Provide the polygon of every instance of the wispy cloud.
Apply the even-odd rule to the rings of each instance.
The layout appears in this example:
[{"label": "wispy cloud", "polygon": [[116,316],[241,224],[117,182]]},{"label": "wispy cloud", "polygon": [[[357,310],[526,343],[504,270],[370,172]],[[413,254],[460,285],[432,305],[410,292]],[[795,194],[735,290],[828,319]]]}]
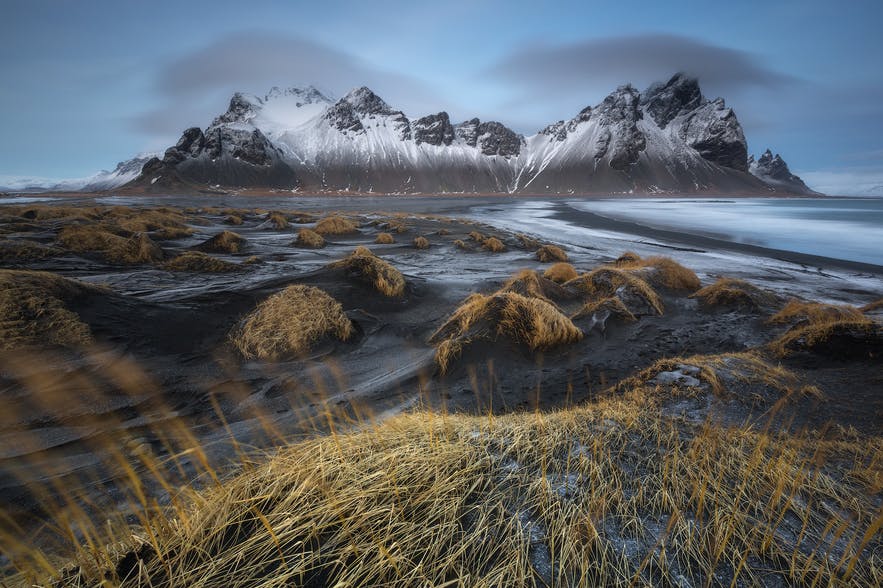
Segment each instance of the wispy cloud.
[{"label": "wispy cloud", "polygon": [[797,172],[810,187],[823,193],[833,196],[883,196],[883,166],[879,167],[859,167]]}]

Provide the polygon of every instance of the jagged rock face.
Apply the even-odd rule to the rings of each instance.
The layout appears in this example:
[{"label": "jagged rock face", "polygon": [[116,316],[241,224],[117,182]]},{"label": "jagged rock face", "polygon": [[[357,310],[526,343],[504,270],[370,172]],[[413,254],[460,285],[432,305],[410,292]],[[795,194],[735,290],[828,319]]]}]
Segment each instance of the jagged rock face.
[{"label": "jagged rock face", "polygon": [[163,159],[164,163],[172,165],[179,163],[189,158],[198,156],[203,150],[205,146],[205,137],[201,129],[197,127],[193,127],[184,131],[184,132],[176,145],[166,150]]},{"label": "jagged rock face", "polygon": [[254,105],[242,94],[237,91],[231,99],[227,112],[213,120],[212,126],[237,122],[243,122],[248,120],[255,115]]},{"label": "jagged rock face", "polygon": [[455,132],[456,136],[464,141],[468,146],[473,147],[477,146],[477,141],[479,134],[480,119],[474,118],[461,123],[455,126]]},{"label": "jagged rock face", "polygon": [[652,85],[642,96],[641,105],[659,127],[664,129],[670,122],[682,112],[693,110],[702,105],[705,101],[701,93],[697,80],[681,74],[676,74],[667,83]]},{"label": "jagged rock face", "polygon": [[437,146],[444,145],[449,145],[453,142],[455,135],[454,129],[446,112],[440,112],[440,113],[423,117],[412,123],[411,128],[413,138],[417,144],[426,143]]},{"label": "jagged rock face", "polygon": [[483,154],[488,156],[499,155],[507,158],[516,156],[520,153],[522,144],[522,138],[513,131],[504,125],[498,122],[490,121],[478,125],[477,132],[478,136],[476,142],[480,147]]},{"label": "jagged rock face", "polygon": [[342,132],[363,133],[364,128],[351,103],[345,100],[340,100],[328,109],[325,113],[324,117],[333,127]]},{"label": "jagged rock face", "polygon": [[680,129],[680,136],[688,146],[694,149],[705,159],[717,164],[744,172],[748,172],[747,153],[747,144],[741,127],[733,110],[726,107],[724,100],[719,98],[699,107],[687,116]]},{"label": "jagged rock face", "polygon": [[[644,117],[639,109],[640,95],[632,86],[624,86],[605,98],[601,105],[589,114],[589,119],[595,119],[603,128],[602,134],[597,144],[594,156],[597,161],[608,156],[610,167],[616,170],[623,171],[636,162],[640,154],[646,147],[646,139],[636,123]],[[585,109],[577,118],[584,116]]]},{"label": "jagged rock face", "polygon": [[751,174],[779,189],[798,194],[816,194],[803,181],[800,177],[792,173],[784,160],[777,154],[773,155],[768,148],[756,161],[752,155],[748,160],[748,168]]},{"label": "jagged rock face", "polygon": [[278,156],[278,151],[267,139],[260,130],[256,129],[251,131],[223,126],[219,126],[210,129],[205,138],[204,150],[213,159],[227,155],[250,164],[260,166],[270,165]]},{"label": "jagged rock face", "polygon": [[360,115],[389,115],[398,111],[393,111],[389,105],[372,91],[364,86],[351,92],[341,100],[348,102],[353,107],[353,111]]}]

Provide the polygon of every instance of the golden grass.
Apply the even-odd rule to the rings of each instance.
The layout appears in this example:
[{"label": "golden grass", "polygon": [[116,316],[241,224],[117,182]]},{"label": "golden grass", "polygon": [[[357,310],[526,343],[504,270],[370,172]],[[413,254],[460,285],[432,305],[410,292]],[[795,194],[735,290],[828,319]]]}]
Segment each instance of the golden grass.
[{"label": "golden grass", "polygon": [[542,246],[541,242],[533,238],[523,234],[518,233],[514,236],[519,242],[522,248],[531,251],[537,250]]},{"label": "golden grass", "polygon": [[209,273],[223,273],[235,271],[240,267],[236,264],[220,259],[199,251],[187,251],[163,263],[160,267],[165,270],[170,271],[194,272]]},{"label": "golden grass", "polygon": [[230,334],[230,340],[234,346],[245,358],[271,360],[308,353],[317,342],[327,337],[333,337],[342,341],[348,340],[352,334],[352,324],[339,303],[325,292],[317,288],[303,285],[293,285],[267,298],[248,314]]},{"label": "golden grass", "polygon": [[290,224],[287,218],[280,212],[269,212],[267,221],[276,229],[282,230],[288,228]]},{"label": "golden grass", "polygon": [[68,250],[81,253],[100,253],[110,263],[134,264],[149,263],[159,261],[164,257],[163,250],[144,233],[136,233],[130,236],[122,236],[113,232],[105,225],[73,225],[63,228],[58,235],[58,243]]},{"label": "golden grass", "polygon": [[435,232],[436,235],[441,236],[447,236],[451,234],[450,230],[449,230],[445,228],[441,228]]},{"label": "golden grass", "polygon": [[320,234],[310,229],[304,228],[299,230],[296,238],[293,244],[298,247],[317,249],[325,247],[326,243],[324,237]]},{"label": "golden grass", "polygon": [[618,293],[621,287],[626,294],[640,298],[648,305],[649,309],[659,314],[663,314],[664,308],[661,300],[658,295],[649,284],[640,278],[628,272],[610,267],[601,267],[568,282],[564,286],[582,294],[596,298],[621,297]]},{"label": "golden grass", "polygon": [[558,262],[546,269],[543,275],[546,278],[558,283],[562,284],[578,277],[578,274],[573,265],[566,262]]},{"label": "golden grass", "polygon": [[470,251],[472,250],[472,248],[469,244],[462,240],[458,239],[453,242],[453,243],[455,247],[461,250]]},{"label": "golden grass", "polygon": [[366,247],[359,246],[346,258],[330,264],[326,267],[337,269],[341,268],[365,281],[371,285],[379,292],[386,296],[393,297],[398,297],[404,294],[406,282],[403,275],[393,266],[384,260],[376,256]]},{"label": "golden grass", "polygon": [[776,297],[772,293],[765,291],[750,283],[743,280],[731,278],[720,278],[715,283],[705,287],[690,295],[690,298],[697,298],[702,305],[711,307],[716,306],[737,306],[757,309],[773,305],[776,301]]},{"label": "golden grass", "polygon": [[113,222],[122,229],[132,233],[156,231],[164,229],[174,229],[185,230],[187,218],[177,210],[163,207],[157,208],[121,207],[113,207],[105,210],[103,220]]},{"label": "golden grass", "polygon": [[503,293],[512,292],[526,297],[537,298],[551,302],[571,297],[569,293],[558,284],[541,275],[536,271],[528,269],[523,269],[518,272],[508,279],[500,288],[497,293]]},{"label": "golden grass", "polygon": [[583,336],[582,331],[578,328],[551,303],[540,298],[528,297],[512,292],[501,292],[488,296],[472,294],[431,337],[430,342],[436,345],[436,361],[442,374],[446,371],[452,361],[459,356],[464,347],[477,340],[495,342],[501,337],[524,345],[532,352],[579,341]]},{"label": "golden grass", "polygon": [[625,322],[635,322],[637,319],[634,314],[630,311],[620,299],[613,297],[608,297],[602,299],[588,302],[578,311],[571,317],[573,321],[587,316],[592,316],[598,312],[608,312],[613,316],[617,317]]},{"label": "golden grass", "polygon": [[568,261],[568,257],[565,251],[559,247],[554,245],[550,245],[542,245],[536,252],[536,259],[542,263],[555,262],[564,262]]},{"label": "golden grass", "polygon": [[867,320],[860,309],[846,305],[833,305],[809,301],[791,300],[786,303],[784,307],[767,320],[772,324],[784,324],[807,320],[810,324],[818,324],[839,321],[860,321]]},{"label": "golden grass", "polygon": [[172,227],[166,227],[152,232],[150,236],[155,240],[173,240],[188,237],[194,233],[193,229],[189,227],[178,228]]},{"label": "golden grass", "polygon": [[[631,391],[625,396],[566,410],[488,417],[420,412],[400,415],[350,433],[321,436],[293,444],[223,480],[214,482],[176,510],[147,519],[110,549],[97,542],[81,547],[58,586],[307,586],[488,586],[647,586],[878,585],[881,516],[875,499],[854,479],[833,474],[818,456],[851,464],[862,477],[883,476],[881,440],[827,441],[811,437],[789,438],[744,427],[693,427],[660,414],[655,396]],[[47,584],[45,574],[54,567],[46,561],[43,575],[31,573],[30,584]]]},{"label": "golden grass", "polygon": [[43,245],[35,241],[19,239],[0,239],[0,262],[12,262],[33,261],[45,259],[58,256],[63,253],[59,249]]},{"label": "golden grass", "polygon": [[33,347],[57,346],[68,347],[81,347],[92,343],[91,331],[75,312],[67,308],[70,302],[88,295],[107,291],[101,288],[46,272],[5,270],[0,270],[0,350],[9,350]]},{"label": "golden grass", "polygon": [[316,224],[315,231],[322,235],[339,235],[356,233],[358,229],[357,225],[353,221],[337,215],[332,215],[322,219]]},{"label": "golden grass", "polygon": [[385,232],[381,232],[376,236],[375,240],[375,244],[391,244],[395,243],[395,239],[393,235],[389,233]]},{"label": "golden grass", "polygon": [[417,236],[419,237],[415,237],[412,244],[417,249],[424,250],[429,248],[430,244],[429,240],[422,236]]},{"label": "golden grass", "polygon": [[863,312],[869,312],[881,309],[883,309],[883,298],[867,304],[859,308]]},{"label": "golden grass", "polygon": [[226,217],[223,222],[228,225],[237,226],[242,225],[244,221],[242,217],[234,214],[231,214]]},{"label": "golden grass", "polygon": [[613,263],[616,268],[626,271],[634,271],[651,284],[655,286],[678,290],[697,291],[702,284],[696,274],[670,258],[662,256],[654,256],[642,259],[631,252],[626,252]]},{"label": "golden grass", "polygon": [[237,233],[225,230],[219,233],[202,243],[193,248],[199,251],[214,253],[228,253],[232,254],[241,252],[248,242]]},{"label": "golden grass", "polygon": [[865,317],[858,319],[847,318],[812,322],[795,326],[766,346],[773,354],[779,357],[789,356],[794,349],[812,350],[828,342],[835,337],[846,339],[845,348],[833,351],[837,355],[861,355],[861,350],[855,346],[857,339],[875,340],[878,347],[883,347],[883,330],[879,325]]},{"label": "golden grass", "polygon": [[478,243],[483,243],[486,238],[485,235],[477,231],[471,231],[468,235],[469,239]]},{"label": "golden grass", "polygon": [[494,253],[504,252],[506,249],[505,245],[498,238],[494,237],[489,237],[483,241],[482,245],[484,249]]}]

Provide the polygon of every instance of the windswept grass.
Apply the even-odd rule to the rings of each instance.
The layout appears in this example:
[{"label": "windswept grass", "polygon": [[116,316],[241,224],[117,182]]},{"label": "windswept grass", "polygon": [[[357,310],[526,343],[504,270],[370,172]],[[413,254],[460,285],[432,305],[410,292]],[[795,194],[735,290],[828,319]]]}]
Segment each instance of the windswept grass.
[{"label": "windswept grass", "polygon": [[631,252],[626,252],[613,263],[616,268],[625,271],[633,271],[654,286],[663,287],[674,290],[681,290],[694,291],[699,289],[701,285],[700,280],[694,272],[670,258],[662,256],[657,256],[642,258]]},{"label": "windswept grass", "polygon": [[430,245],[429,240],[422,236],[418,236],[414,238],[413,243],[414,248],[418,249],[423,250],[429,249]]},{"label": "windswept grass", "polygon": [[298,231],[297,237],[293,243],[296,247],[316,249],[325,247],[326,241],[322,235],[310,229],[303,228]]},{"label": "windswept grass", "polygon": [[393,266],[384,260],[376,256],[366,247],[359,246],[346,258],[330,264],[326,266],[333,269],[344,269],[350,274],[364,280],[385,296],[398,297],[404,294],[406,282],[403,275]]},{"label": "windswept grass", "polygon": [[811,324],[819,324],[840,321],[863,321],[867,320],[860,309],[846,305],[833,305],[810,301],[791,300],[767,321],[772,324],[787,324],[805,321]]},{"label": "windswept grass", "polygon": [[496,342],[500,337],[524,345],[532,352],[575,342],[583,338],[583,333],[551,303],[543,299],[523,296],[513,292],[503,292],[488,296],[472,294],[431,337],[430,342],[436,345],[436,361],[442,374],[446,371],[452,361],[459,356],[464,347],[477,340]]},{"label": "windswept grass", "polygon": [[812,351],[839,358],[846,357],[854,357],[872,359],[883,353],[883,327],[862,316],[862,319],[847,319],[805,323],[793,327],[768,345],[768,349],[777,357],[785,357],[795,351]]},{"label": "windswept grass", "polygon": [[150,263],[162,260],[164,256],[163,250],[144,233],[136,233],[130,236],[122,236],[113,232],[105,225],[74,225],[63,228],[58,235],[58,243],[68,250],[80,253],[100,253],[109,263],[132,264]]},{"label": "windswept grass", "polygon": [[615,260],[612,265],[619,267],[622,266],[627,266],[641,261],[641,257],[636,253],[632,251],[626,251]]},{"label": "windswept grass", "polygon": [[883,298],[867,304],[861,307],[860,310],[865,313],[875,311],[883,308]]},{"label": "windswept grass", "polygon": [[542,246],[542,243],[536,239],[520,233],[516,233],[515,237],[519,242],[521,247],[526,250],[530,251],[534,251],[538,249]]},{"label": "windswept grass", "polygon": [[570,298],[570,294],[558,284],[539,274],[535,270],[525,269],[518,272],[508,279],[498,291],[498,293],[503,293],[512,292],[526,297],[542,299],[550,302]]},{"label": "windswept grass", "polygon": [[725,306],[749,308],[756,310],[773,306],[778,299],[774,294],[743,280],[731,278],[720,278],[713,284],[705,287],[692,294],[690,298],[697,298],[701,305],[709,307]]},{"label": "windswept grass", "polygon": [[375,244],[395,244],[395,239],[393,235],[389,233],[385,232],[381,232],[376,236],[375,240]]},{"label": "windswept grass", "polygon": [[62,251],[56,248],[47,246],[34,241],[19,239],[0,239],[0,262],[10,263],[15,262],[35,261],[58,256],[62,254]]},{"label": "windswept grass", "polygon": [[290,227],[290,224],[286,216],[280,212],[269,212],[267,220],[265,224],[267,224],[277,230],[282,230]]},{"label": "windswept grass", "polygon": [[563,286],[596,299],[612,297],[626,297],[630,299],[622,301],[631,308],[631,302],[638,303],[647,307],[645,310],[651,313],[663,314],[664,309],[661,299],[649,284],[642,279],[626,271],[609,267],[601,267],[568,282]]},{"label": "windswept grass", "polygon": [[587,316],[592,317],[599,313],[607,312],[610,316],[614,316],[625,322],[636,322],[637,318],[625,305],[620,299],[613,297],[608,297],[602,299],[588,302],[578,311],[572,316],[572,320],[576,320]]},{"label": "windswept grass", "polygon": [[346,218],[335,215],[322,218],[315,226],[315,232],[321,235],[339,235],[352,234],[358,231],[357,225],[352,221]]},{"label": "windswept grass", "polygon": [[480,232],[476,231],[471,231],[468,235],[469,239],[479,244],[483,243],[486,238],[486,236]]},{"label": "windswept grass", "polygon": [[536,252],[536,259],[542,263],[555,262],[564,262],[568,261],[568,256],[564,250],[557,246],[548,244],[540,247]]},{"label": "windswept grass", "polygon": [[248,314],[230,334],[230,341],[245,358],[269,360],[306,354],[321,338],[332,337],[345,342],[353,333],[352,324],[339,303],[319,288],[301,285],[293,285],[271,296],[259,304],[255,310]]},{"label": "windswept grass", "polygon": [[242,225],[244,221],[242,217],[235,214],[231,214],[226,217],[223,222],[228,225],[235,226]]},{"label": "windswept grass", "polygon": [[543,275],[546,278],[558,283],[562,284],[578,277],[578,274],[573,265],[566,262],[558,262],[546,269]]},{"label": "windswept grass", "polygon": [[183,272],[206,273],[223,273],[235,271],[240,267],[236,264],[220,259],[199,251],[187,251],[161,264],[161,268],[168,271]]},{"label": "windswept grass", "polygon": [[89,327],[80,319],[79,315],[69,309],[70,303],[90,294],[99,294],[107,291],[101,288],[46,272],[5,270],[0,270],[0,350],[10,350],[41,346],[82,347],[91,343],[93,339]]},{"label": "windswept grass", "polygon": [[468,251],[472,251],[472,247],[466,242],[462,240],[458,239],[453,242],[453,243],[456,248],[461,250]]},{"label": "windswept grass", "polygon": [[227,253],[232,254],[241,252],[248,242],[238,234],[230,231],[222,231],[204,242],[194,247],[198,251],[213,253]]},{"label": "windswept grass", "polygon": [[489,237],[483,241],[482,245],[484,249],[494,253],[504,252],[506,249],[505,245],[498,238],[494,237]]}]

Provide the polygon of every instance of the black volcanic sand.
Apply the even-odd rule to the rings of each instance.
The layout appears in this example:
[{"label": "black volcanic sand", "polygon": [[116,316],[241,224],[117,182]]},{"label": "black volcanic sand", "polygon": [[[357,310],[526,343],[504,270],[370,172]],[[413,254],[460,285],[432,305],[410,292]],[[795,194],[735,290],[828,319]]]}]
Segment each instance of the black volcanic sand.
[{"label": "black volcanic sand", "polygon": [[[29,488],[36,482],[83,486],[98,506],[121,501],[111,480],[118,474],[102,464],[107,444],[129,443],[162,456],[169,452],[161,437],[176,437],[164,422],[184,422],[219,466],[235,457],[230,436],[244,446],[267,448],[279,442],[269,428],[287,440],[420,406],[475,413],[546,410],[617,393],[616,384],[661,359],[746,351],[771,341],[786,329],[765,323],[773,309],[703,308],[685,292],[659,290],[666,313],[626,323],[610,318],[603,330],[582,318],[575,323],[587,332],[582,342],[536,354],[508,341],[474,343],[444,375],[438,372],[429,338],[470,292],[492,293],[518,269],[547,269],[511,232],[462,220],[413,215],[421,201],[383,202],[406,214],[355,213],[369,201],[328,201],[328,209],[346,208],[360,225],[355,235],[326,235],[327,247],[315,250],[292,247],[297,230],[314,226],[315,217],[286,213],[294,222],[283,230],[267,226],[265,213],[242,209],[243,225],[224,224],[230,211],[194,209],[187,212],[194,235],[158,242],[168,258],[192,248],[223,230],[233,230],[248,241],[241,253],[215,256],[239,264],[257,255],[259,259],[228,273],[168,272],[156,264],[113,265],[97,254],[65,251],[43,259],[5,259],[4,268],[45,270],[109,286],[111,290],[78,300],[70,306],[91,329],[97,343],[95,351],[32,350],[25,356],[7,353],[0,360],[0,387],[4,408],[0,466],[0,489],[6,509],[24,518],[37,507]],[[748,419],[766,426],[821,430],[852,427],[860,435],[879,435],[883,421],[883,375],[879,356],[846,359],[802,351],[772,362],[793,370],[802,384],[818,386],[826,400],[803,396],[772,414],[769,403],[738,397],[718,407],[715,418],[734,423]],[[292,283],[320,287],[339,301],[356,326],[356,335],[348,342],[322,341],[307,358],[268,362],[241,360],[227,341],[228,332],[262,299]],[[363,244],[401,270],[408,283],[402,298],[385,298],[367,285],[325,265],[347,254]],[[56,232],[65,221],[31,219],[24,206],[0,210],[4,237],[54,245]],[[508,249],[499,255],[484,250],[467,236],[472,230],[501,239]],[[576,270],[584,272],[622,252],[598,252],[594,263],[575,259]],[[710,248],[713,240],[681,235],[679,244]],[[377,233],[392,231],[396,244],[373,245]],[[417,250],[410,242],[420,234],[431,242],[429,250]],[[858,306],[881,294],[867,291],[855,301]],[[465,252],[453,244],[458,238],[474,248]],[[432,212],[451,213],[456,206],[448,203]],[[607,228],[646,230],[616,223]],[[585,222],[604,224],[597,216]],[[405,232],[394,231],[404,221]]]}]

